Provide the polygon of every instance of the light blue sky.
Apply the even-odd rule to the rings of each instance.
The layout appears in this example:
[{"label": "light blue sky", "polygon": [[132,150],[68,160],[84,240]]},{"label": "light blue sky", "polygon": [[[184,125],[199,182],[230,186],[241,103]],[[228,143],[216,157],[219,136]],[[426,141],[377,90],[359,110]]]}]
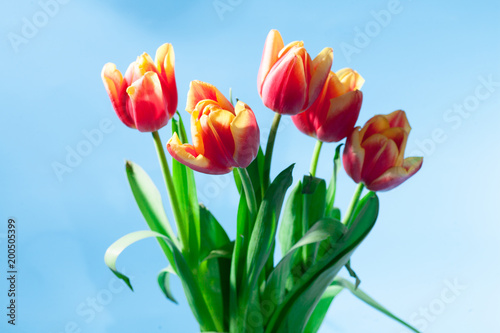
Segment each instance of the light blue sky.
[{"label": "light blue sky", "polygon": [[[83,332],[196,332],[197,326],[184,299],[179,281],[174,278],[173,289],[180,306],[167,302],[156,284],[156,273],[167,264],[154,240],[147,240],[128,249],[117,264],[133,277],[134,294],[117,282],[102,261],[106,248],[120,236],[146,227],[128,187],[124,171],[125,158],[140,164],[163,191],[161,176],[150,135],[131,130],[118,122],[99,77],[103,64],[112,61],[123,71],[143,51],[153,54],[158,46],[168,41],[174,45],[180,110],[184,108],[189,81],[197,79],[212,83],[225,93],[232,86],[234,95],[253,107],[264,135],[274,114],[263,107],[256,90],[256,77],[265,38],[271,28],[279,29],[286,43],[302,39],[313,57],[325,46],[334,47],[334,70],[350,66],[365,76],[364,101],[358,125],[374,115],[404,108],[413,127],[407,151],[424,155],[424,167],[413,179],[391,192],[381,194],[381,214],[374,230],[352,258],[353,266],[362,280],[362,287],[391,310],[429,332],[499,332],[500,291],[495,281],[500,273],[498,254],[500,250],[499,187],[497,134],[500,121],[500,83],[499,4],[496,0],[472,3],[468,1],[275,1],[220,0],[232,9],[218,13],[212,1],[117,1],[67,1],[52,10],[52,16],[42,15],[39,1],[6,2],[0,14],[0,65],[2,98],[0,116],[0,190],[0,235],[5,232],[7,218],[14,215],[19,225],[19,272],[18,327],[9,327],[1,310],[0,332],[62,332],[76,324]],[[321,332],[406,332],[402,327],[357,301],[347,292],[337,297]],[[307,172],[314,140],[302,135],[287,118],[278,134],[273,174],[296,161],[295,180]],[[197,176],[204,201],[233,236],[235,207],[227,204],[236,194],[228,177]],[[112,122],[102,141],[59,179],[51,166],[56,162],[64,163],[68,149],[76,149],[85,138],[83,131],[97,130],[102,122]],[[317,175],[329,178],[334,145],[329,143],[323,150]],[[342,171],[339,203],[344,210],[355,187],[351,180]],[[0,277],[5,271],[5,238],[0,238]],[[7,281],[0,279],[0,308],[5,309]],[[107,304],[93,312],[87,304],[98,296]],[[37,31],[24,28],[26,21],[40,25]],[[165,143],[169,128],[160,131]],[[389,16],[381,17],[381,11],[393,11]],[[458,283],[464,290],[448,287]],[[368,31],[364,41],[359,33]]]}]

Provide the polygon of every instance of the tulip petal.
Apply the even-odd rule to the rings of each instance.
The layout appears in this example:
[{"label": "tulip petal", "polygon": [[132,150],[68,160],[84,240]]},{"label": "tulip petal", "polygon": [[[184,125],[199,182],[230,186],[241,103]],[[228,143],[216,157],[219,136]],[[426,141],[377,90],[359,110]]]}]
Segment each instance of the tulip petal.
[{"label": "tulip petal", "polygon": [[[203,141],[204,151],[204,155],[209,159],[220,165],[227,167],[232,167],[237,165],[232,156],[234,151],[228,151],[227,147],[224,144],[211,120],[209,115],[202,115],[199,120],[201,127],[201,137]],[[224,117],[223,113],[218,115],[220,118]],[[223,121],[221,118],[219,121]]]},{"label": "tulip petal", "polygon": [[399,153],[398,149],[394,141],[391,140],[381,134],[374,134],[366,140],[362,142],[362,146],[365,150],[365,157],[361,179],[362,178],[366,185],[370,183],[375,179],[382,175],[385,171],[394,166],[397,160]]},{"label": "tulip petal", "polygon": [[130,64],[125,74],[124,80],[125,80],[127,86],[132,85],[136,81],[143,77],[145,73],[150,71],[152,72],[159,73],[152,58],[147,53],[143,53],[142,55],[137,57],[136,61]]},{"label": "tulip petal", "polygon": [[174,134],[167,144],[167,149],[171,156],[179,162],[189,167],[194,170],[204,173],[211,174],[225,174],[231,171],[232,168],[219,165],[210,160],[206,157],[201,154],[198,154],[193,146],[188,144],[182,144],[178,137],[176,133]]},{"label": "tulip petal", "polygon": [[266,40],[262,56],[257,79],[257,85],[259,94],[261,94],[263,82],[274,64],[276,63],[279,57],[279,53],[284,47],[284,43],[282,37],[278,31],[273,29],[269,33]]},{"label": "tulip petal", "polygon": [[317,99],[325,84],[331,70],[333,59],[333,49],[327,47],[320,52],[315,58],[312,62],[312,73],[309,85],[308,98],[307,105],[305,105],[305,108],[309,107]]},{"label": "tulip petal", "polygon": [[126,90],[130,98],[128,105],[132,117],[138,130],[141,132],[151,132],[156,131],[164,126],[168,123],[169,116],[165,111],[165,104],[160,81],[158,75],[154,72],[151,71],[146,73],[139,79],[130,86]]},{"label": "tulip petal", "polygon": [[108,63],[104,65],[101,73],[101,77],[103,81],[106,90],[111,100],[112,105],[116,113],[121,121],[128,127],[135,128],[135,125],[131,117],[128,113],[126,109],[126,102],[127,96],[125,92],[126,86],[123,79],[122,75],[120,71],[116,69],[116,64]]},{"label": "tulip petal", "polygon": [[404,160],[403,166],[399,166],[393,167],[389,169],[379,177],[372,182],[371,184],[367,185],[367,189],[374,191],[387,191],[392,189],[398,186],[419,171],[422,165],[423,161],[423,157],[409,157]]},{"label": "tulip petal", "polygon": [[190,113],[195,109],[198,102],[208,99],[209,100],[215,101],[219,104],[222,109],[230,111],[234,114],[234,108],[230,102],[226,98],[216,87],[210,84],[200,81],[196,80],[191,82],[187,100],[186,110]]},{"label": "tulip petal", "polygon": [[395,143],[398,148],[399,154],[397,159],[395,163],[396,167],[398,165],[402,165],[404,157],[404,152],[405,150],[408,137],[408,134],[403,128],[399,127],[393,127],[381,133],[383,135],[389,139],[395,142]]},{"label": "tulip petal", "polygon": [[231,112],[224,110],[220,109],[216,111],[210,112],[209,117],[212,128],[216,135],[220,143],[223,147],[227,155],[233,156],[235,145],[233,137],[231,131],[231,124],[236,117]]},{"label": "tulip petal", "polygon": [[305,103],[307,99],[307,88],[304,84],[306,75],[302,58],[297,54],[298,48],[289,52],[281,58],[278,61],[268,74],[262,88],[262,98],[264,105],[274,111],[283,114],[295,115],[304,110]]},{"label": "tulip petal", "polygon": [[343,155],[343,164],[347,174],[358,184],[361,180],[361,175],[363,167],[365,156],[365,150],[361,147],[360,134],[360,127],[356,127],[347,139],[346,144]]},{"label": "tulip petal", "polygon": [[411,127],[408,121],[406,114],[403,110],[397,110],[385,116],[388,121],[389,122],[391,127],[399,127],[403,128],[408,134],[411,130]]},{"label": "tulip petal", "polygon": [[344,68],[336,72],[337,75],[339,79],[342,83],[349,91],[358,90],[362,87],[365,81],[363,77],[357,72],[352,69],[348,68]]},{"label": "tulip petal", "polygon": [[358,90],[355,90],[334,98],[329,101],[329,106],[326,117],[319,125],[316,129],[316,135],[318,139],[324,142],[337,142],[348,136],[353,129],[357,121],[362,103],[362,92]]},{"label": "tulip petal", "polygon": [[202,130],[200,122],[198,121],[199,117],[198,114],[199,112],[195,110],[191,115],[191,132],[193,144],[197,153],[200,154],[204,155],[204,146],[202,136]]},{"label": "tulip petal", "polygon": [[256,157],[259,149],[260,137],[260,133],[256,118],[254,113],[249,106],[240,101],[236,105],[235,110],[236,116],[231,125],[231,131],[234,141],[235,148],[233,157],[238,166],[239,167],[246,168]]},{"label": "tulip petal", "polygon": [[371,136],[375,134],[380,133],[390,128],[390,124],[386,116],[382,115],[376,115],[367,121],[367,122],[360,131],[361,141],[363,141],[367,140]]},{"label": "tulip petal", "polygon": [[292,121],[299,131],[309,136],[316,138],[316,132],[315,127],[312,123],[316,120],[314,112],[318,109],[315,107],[316,103],[315,103],[307,110],[296,115],[291,116]]},{"label": "tulip petal", "polygon": [[155,61],[162,85],[163,94],[167,103],[167,111],[171,117],[175,114],[177,107],[178,101],[178,97],[176,84],[175,77],[175,57],[174,50],[172,44],[166,43],[158,48],[155,57]]}]

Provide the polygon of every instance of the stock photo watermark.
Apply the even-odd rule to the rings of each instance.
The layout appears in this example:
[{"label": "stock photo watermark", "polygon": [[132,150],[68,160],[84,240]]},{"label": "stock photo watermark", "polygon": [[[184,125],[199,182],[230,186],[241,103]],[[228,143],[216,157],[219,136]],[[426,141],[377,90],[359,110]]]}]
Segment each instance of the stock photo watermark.
[{"label": "stock photo watermark", "polygon": [[[60,333],[80,333],[84,332],[84,326],[92,323],[104,310],[108,306],[112,303],[116,296],[126,289],[126,287],[124,283],[116,277],[112,277],[109,281],[105,288],[99,290],[94,294],[88,297],[76,306],[75,313],[78,317],[78,319],[68,321],[64,326],[62,331],[57,331]],[[134,277],[129,276],[130,280],[132,281]]]},{"label": "stock photo watermark", "polygon": [[224,19],[224,16],[226,12],[231,12],[243,2],[243,0],[215,0],[211,3],[218,16],[221,21],[225,20]]},{"label": "stock photo watermark", "polygon": [[43,29],[50,21],[53,18],[59,13],[62,5],[68,4],[71,0],[42,0],[37,3],[38,7],[36,12],[30,16],[22,18],[20,29],[16,32],[8,32],[7,37],[13,50],[17,53],[21,45],[28,44],[30,40],[36,37],[41,29]]},{"label": "stock photo watermark", "polygon": [[[454,131],[458,130],[463,124],[464,120],[469,119],[480,106],[484,102],[493,96],[497,91],[500,86],[500,81],[496,81],[491,74],[485,76],[481,75],[477,77],[478,83],[470,94],[465,97],[461,102],[455,103],[443,113],[442,117],[445,124]],[[413,141],[417,147],[408,156],[431,156],[436,150],[439,145],[445,143],[449,137],[447,133],[446,127],[441,126],[433,129],[428,137]]]},{"label": "stock photo watermark", "polygon": [[8,298],[6,309],[7,309],[7,323],[15,327],[17,318],[17,308],[18,280],[18,268],[17,253],[18,249],[17,244],[17,219],[13,217],[7,218],[6,231],[6,263],[7,261],[6,277],[8,284],[6,293]]},{"label": "stock photo watermark", "polygon": [[353,55],[361,53],[363,49],[367,48],[371,43],[385,28],[389,26],[393,19],[393,17],[403,12],[403,6],[400,0],[389,0],[385,9],[375,10],[370,11],[370,15],[374,19],[367,22],[364,27],[354,26],[354,36],[352,42],[349,43],[345,42],[340,43],[340,48],[348,63],[351,62]]},{"label": "stock photo watermark", "polygon": [[65,159],[61,162],[57,161],[52,161],[51,166],[60,183],[63,181],[63,176],[68,173],[72,173],[74,169],[81,165],[85,157],[89,156],[95,149],[101,145],[104,139],[105,135],[111,133],[115,128],[113,123],[109,118],[104,118],[99,123],[98,127],[90,130],[83,129],[81,133],[84,137],[73,147],[68,145],[65,147],[66,153]]},{"label": "stock photo watermark", "polygon": [[420,306],[417,311],[410,314],[409,319],[409,323],[420,331],[425,332],[432,324],[438,320],[439,316],[443,315],[457,300],[468,288],[468,286],[462,283],[456,278],[452,280],[447,279],[443,281],[444,286],[440,293],[436,297],[431,300],[424,306]]}]

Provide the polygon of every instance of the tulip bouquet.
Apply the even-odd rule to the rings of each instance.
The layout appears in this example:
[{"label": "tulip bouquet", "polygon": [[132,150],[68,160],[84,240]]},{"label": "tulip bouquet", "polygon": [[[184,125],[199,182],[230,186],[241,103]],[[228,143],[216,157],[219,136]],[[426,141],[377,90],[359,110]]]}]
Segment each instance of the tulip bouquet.
[{"label": "tulip bouquet", "polygon": [[[160,192],[144,170],[132,161],[126,161],[126,172],[133,195],[150,230],[129,233],[111,245],[105,255],[105,262],[111,270],[131,288],[130,279],[116,268],[117,257],[130,244],[149,237],[156,238],[170,265],[158,273],[158,284],[167,299],[176,302],[169,285],[172,274],[181,280],[186,298],[202,332],[257,332],[261,333],[288,332],[317,332],[333,299],[345,288],[361,300],[414,331],[418,331],[394,315],[358,288],[359,280],[351,266],[350,257],[375,225],[379,208],[376,192],[393,189],[417,172],[422,164],[422,157],[403,158],[410,127],[404,111],[374,116],[362,127],[355,127],[362,103],[363,78],[351,68],[332,72],[333,49],[327,47],[312,60],[301,41],[285,45],[278,31],[272,29],[266,40],[257,79],[258,92],[265,106],[276,112],[265,149],[261,149],[259,128],[253,108],[240,101],[235,104],[211,84],[192,80],[188,93],[186,109],[190,118],[191,144],[188,138],[181,115],[177,110],[177,91],[174,69],[174,49],[169,43],[157,49],[155,61],[146,52],[130,65],[123,77],[114,64],[106,64],[102,71],[102,79],[117,115],[124,124],[139,131],[152,133],[177,229],[176,234],[167,218]],[[292,164],[274,177],[270,174],[275,138],[282,115],[290,115],[299,131],[318,140],[312,156],[311,168],[285,197],[292,182]],[[230,238],[214,215],[198,200],[194,171],[209,174],[224,174],[232,172],[240,197],[236,219],[237,234]],[[342,162],[346,172],[358,185],[351,202],[343,214],[336,204],[336,181]],[[322,143],[339,142],[345,138],[347,142],[336,147],[331,180],[315,177]],[[172,158],[169,163],[158,131],[169,123],[172,129],[166,148]],[[345,266],[353,282],[337,275]],[[277,238],[282,259],[274,263]]]}]

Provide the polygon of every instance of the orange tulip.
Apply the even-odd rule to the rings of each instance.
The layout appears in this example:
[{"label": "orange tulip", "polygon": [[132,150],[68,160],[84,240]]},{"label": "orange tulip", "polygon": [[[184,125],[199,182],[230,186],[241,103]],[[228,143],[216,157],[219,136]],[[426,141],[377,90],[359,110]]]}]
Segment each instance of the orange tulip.
[{"label": "orange tulip", "polygon": [[313,61],[303,46],[303,42],[293,42],[285,46],[280,33],[276,30],[271,30],[266,40],[257,79],[258,91],[265,106],[278,113],[282,114],[295,115],[306,109],[316,100],[324,85],[331,67],[333,59],[333,52],[332,48],[324,48]]},{"label": "orange tulip", "polygon": [[313,104],[305,111],[292,117],[293,122],[298,129],[305,134],[324,142],[337,142],[348,136],[352,131],[358,118],[362,102],[362,94],[359,90],[365,81],[356,71],[346,68],[335,73],[331,71],[319,96]]},{"label": "orange tulip", "polygon": [[128,67],[124,78],[114,63],[107,63],[103,68],[101,76],[116,113],[121,121],[127,126],[143,132],[154,132],[165,126],[176,111],[177,105],[177,92],[174,68],[174,51],[171,44],[164,44],[158,48],[154,62],[148,54],[144,53]]},{"label": "orange tulip", "polygon": [[233,167],[247,167],[258,154],[260,135],[255,115],[248,105],[240,101],[234,107],[220,92],[217,88],[210,84],[199,81],[191,81],[186,110],[191,114],[191,130],[193,144],[183,144],[175,133],[167,144],[167,149],[174,159],[197,171],[210,174],[224,174],[230,172]]},{"label": "orange tulip", "polygon": [[356,127],[347,139],[343,157],[344,168],[348,174],[356,183],[363,182],[370,191],[386,191],[395,188],[417,172],[422,167],[423,157],[411,157],[404,159],[404,153],[409,133],[411,129],[404,111],[399,110],[387,115],[377,115],[370,119],[362,128]]}]

